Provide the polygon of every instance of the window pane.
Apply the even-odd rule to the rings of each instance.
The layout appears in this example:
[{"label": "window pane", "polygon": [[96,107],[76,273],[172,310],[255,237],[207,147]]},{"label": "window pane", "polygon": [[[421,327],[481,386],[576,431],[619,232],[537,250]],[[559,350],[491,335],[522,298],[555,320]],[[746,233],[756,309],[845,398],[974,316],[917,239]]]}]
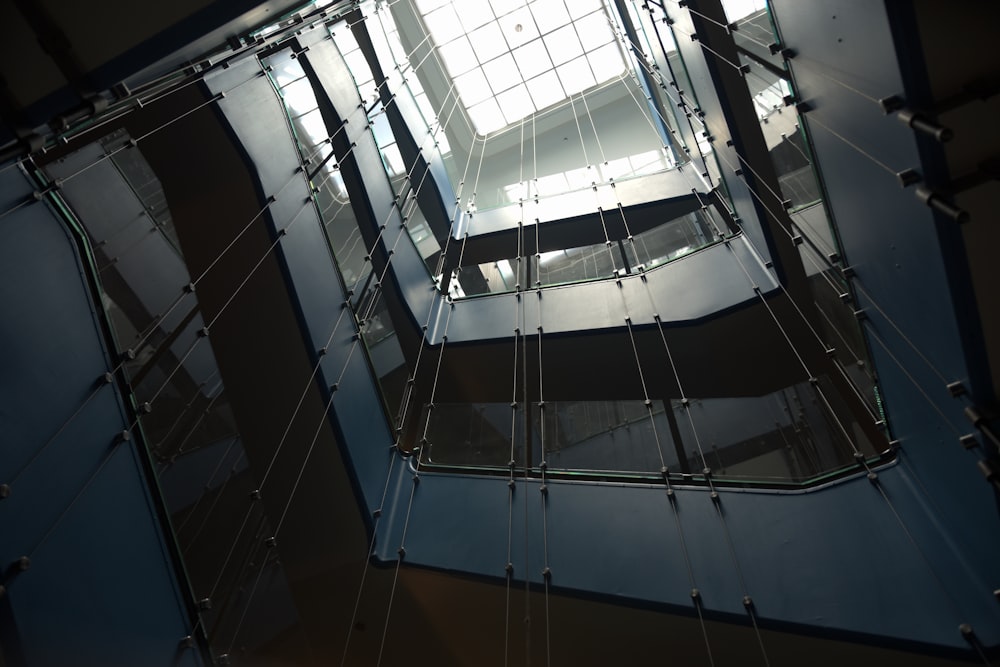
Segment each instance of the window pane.
[{"label": "window pane", "polygon": [[463,28],[454,9],[449,5],[436,10],[426,15],[425,16],[425,22],[436,43],[441,44],[445,43],[463,34]]},{"label": "window pane", "polygon": [[567,95],[571,95],[582,91],[596,84],[588,62],[584,56],[556,68]]},{"label": "window pane", "polygon": [[576,29],[583,46],[586,51],[591,51],[613,40],[613,35],[605,13],[603,12],[595,12],[583,18],[576,22]]},{"label": "window pane", "polygon": [[566,4],[570,14],[573,19],[577,19],[595,11],[602,9],[602,4],[601,0],[569,0]]},{"label": "window pane", "polygon": [[475,54],[467,38],[463,36],[438,48],[438,54],[448,71],[453,77],[462,74],[475,66],[477,63]]},{"label": "window pane", "polygon": [[535,25],[530,12],[525,6],[499,19],[499,23],[510,47],[515,48],[532,40],[538,37],[539,33]]},{"label": "window pane", "polygon": [[524,0],[490,0],[490,5],[492,5],[493,10],[497,16],[501,16],[514,10],[524,5]]},{"label": "window pane", "polygon": [[494,99],[489,99],[468,109],[469,115],[473,122],[479,134],[484,134],[501,129],[507,125],[506,121],[497,103]]},{"label": "window pane", "polygon": [[283,87],[281,92],[285,102],[291,111],[293,115],[300,115],[316,107],[317,105],[315,94],[308,79],[301,78]]},{"label": "window pane", "polygon": [[395,141],[386,113],[381,113],[371,118],[372,131],[378,147],[382,148]]},{"label": "window pane", "polygon": [[569,23],[570,18],[565,6],[564,0],[536,0],[529,5],[530,9],[535,19],[538,28],[543,35]]},{"label": "window pane", "polygon": [[508,50],[507,45],[499,26],[496,22],[492,22],[475,31],[469,35],[473,48],[481,62],[486,62],[492,59]]},{"label": "window pane", "polygon": [[308,140],[314,145],[322,143],[328,136],[327,129],[319,109],[316,109],[297,120],[308,136]]},{"label": "window pane", "polygon": [[333,39],[338,48],[342,54],[346,54],[352,51],[360,49],[353,34],[349,28],[345,25],[339,27],[332,33]]},{"label": "window pane", "polygon": [[370,68],[363,54],[359,49],[345,55],[344,58],[353,77],[359,85],[365,82],[373,80]]},{"label": "window pane", "polygon": [[571,190],[582,189],[591,186],[596,176],[591,170],[585,167],[582,167],[565,172],[566,179]]},{"label": "window pane", "polygon": [[553,66],[543,43],[541,40],[536,40],[512,51],[516,61],[522,75],[525,79],[529,79],[552,68]]},{"label": "window pane", "polygon": [[723,0],[722,4],[728,21],[731,22],[736,22],[752,14],[765,8],[766,4],[765,0]]},{"label": "window pane", "polygon": [[455,78],[456,89],[460,96],[463,103],[468,107],[484,100],[491,96],[492,92],[481,69],[478,68]]},{"label": "window pane", "polygon": [[403,160],[397,145],[393,144],[381,150],[387,168],[391,176],[398,176],[406,171]]},{"label": "window pane", "polygon": [[537,188],[540,195],[545,196],[560,194],[568,190],[568,185],[566,177],[564,173],[560,172],[555,174],[537,178]]},{"label": "window pane", "polygon": [[583,54],[583,49],[572,25],[566,25],[543,38],[554,64],[559,65]]},{"label": "window pane", "polygon": [[287,59],[273,59],[269,61],[273,68],[271,75],[279,86],[283,87],[298,79],[304,78],[305,75],[300,64],[297,60]]},{"label": "window pane", "polygon": [[495,93],[506,90],[517,84],[522,82],[520,74],[513,57],[509,52],[483,65],[483,70],[488,81],[491,87]]},{"label": "window pane", "polygon": [[551,70],[527,82],[527,86],[535,105],[539,109],[543,109],[551,105],[563,100],[566,96],[559,79],[555,72]]},{"label": "window pane", "polygon": [[479,1],[473,2],[466,1],[461,4],[459,17],[468,33],[481,26],[494,20],[494,15],[488,3]]},{"label": "window pane", "polygon": [[426,123],[429,124],[433,123],[436,117],[436,113],[426,94],[422,93],[414,96],[415,101]]},{"label": "window pane", "polygon": [[504,115],[507,120],[508,124],[518,121],[534,112],[535,108],[525,86],[520,85],[497,96],[497,101]]},{"label": "window pane", "polygon": [[602,83],[623,74],[625,70],[625,66],[617,43],[610,43],[587,55],[589,61],[595,77],[598,83]]},{"label": "window pane", "polygon": [[446,4],[448,4],[449,0],[416,0],[417,9],[422,13],[426,13],[431,11]]}]

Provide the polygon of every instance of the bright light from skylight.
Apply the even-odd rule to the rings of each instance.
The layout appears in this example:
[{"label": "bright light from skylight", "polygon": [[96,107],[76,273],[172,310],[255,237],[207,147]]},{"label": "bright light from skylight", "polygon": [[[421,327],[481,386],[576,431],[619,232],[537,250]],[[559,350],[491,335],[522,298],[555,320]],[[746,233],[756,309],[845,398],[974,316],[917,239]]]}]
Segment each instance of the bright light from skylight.
[{"label": "bright light from skylight", "polygon": [[495,0],[470,2],[466,0],[415,0],[436,48],[438,56],[455,83],[455,88],[478,134],[482,135],[499,130],[597,85],[621,76],[626,69],[626,63],[609,22],[609,15],[602,0]]},{"label": "bright light from skylight", "polygon": [[731,22],[736,22],[767,7],[767,0],[722,0],[722,2],[727,19]]}]

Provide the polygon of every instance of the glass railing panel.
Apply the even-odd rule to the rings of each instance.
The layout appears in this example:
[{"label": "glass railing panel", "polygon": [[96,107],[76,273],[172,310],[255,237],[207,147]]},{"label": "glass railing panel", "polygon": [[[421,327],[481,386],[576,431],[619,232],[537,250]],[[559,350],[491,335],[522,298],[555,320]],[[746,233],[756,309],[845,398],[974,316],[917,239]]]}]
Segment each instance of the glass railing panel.
[{"label": "glass railing panel", "polygon": [[450,281],[449,294],[452,298],[461,298],[488,294],[507,293],[527,288],[526,262],[520,261],[515,257],[461,267],[454,272]]},{"label": "glass railing panel", "polygon": [[434,403],[433,408],[424,404],[420,421],[425,426],[426,442],[421,453],[421,462],[434,465],[479,468],[507,468],[512,459],[516,465],[523,466],[525,458],[525,427],[523,406],[513,408],[506,403],[448,404]]},{"label": "glass railing panel", "polygon": [[651,410],[641,400],[619,400],[615,401],[582,401],[546,402],[542,408],[537,403],[533,407],[533,433],[537,434],[538,447],[542,448],[548,469],[552,471],[583,472],[603,472],[608,471],[655,475],[665,466],[669,469],[677,469],[677,452],[671,434],[671,428],[662,402],[655,402]]},{"label": "glass railing panel", "polygon": [[693,474],[703,473],[706,467],[716,479],[765,483],[786,482],[800,483],[856,464],[855,446],[870,457],[877,454],[842,406],[827,404],[836,393],[824,378],[818,385],[803,382],[764,396],[751,397],[688,399],[686,406],[680,399],[671,402],[687,458],[685,464]]},{"label": "glass railing panel", "polygon": [[[610,158],[606,161],[547,174],[517,182],[505,184],[485,192],[476,191],[475,206],[477,211],[484,211],[513,205],[536,198],[542,200],[570,193],[584,193],[595,186],[619,182],[674,169],[677,165],[670,152],[662,147],[616,158]],[[651,193],[650,201],[657,199],[655,193]]]},{"label": "glass railing panel", "polygon": [[371,265],[366,259],[368,252],[363,240],[338,163],[332,156],[332,147],[328,139],[332,132],[324,123],[313,88],[298,59],[291,58],[291,51],[283,51],[266,59],[264,63],[283,102],[302,161],[308,171],[313,189],[314,200],[345,284],[349,290],[355,290],[355,304],[360,291],[371,274]]},{"label": "glass railing panel", "polygon": [[[701,174],[713,188],[718,188],[722,196],[730,200],[728,189],[722,177],[722,169],[718,158],[708,137],[701,111],[685,62],[677,46],[677,35],[663,3],[641,3],[631,0],[627,5],[631,17],[639,33],[640,41],[636,46],[646,52],[656,64],[655,69],[650,63],[650,75],[659,86],[654,92],[663,100],[667,125],[673,119],[673,127],[679,131],[673,136],[683,143],[676,147],[677,159],[683,162],[693,160]],[[679,38],[687,42],[692,38],[689,34],[681,34]]]},{"label": "glass railing panel", "polygon": [[408,366],[394,327],[381,286],[372,282],[358,300],[357,313],[359,330],[368,355],[372,371],[378,382],[387,415],[396,418],[394,425],[401,425],[397,414],[403,402],[409,376]]},{"label": "glass railing panel", "polygon": [[[785,78],[777,75],[744,54],[740,54],[741,63],[751,68],[745,78],[767,148],[777,175],[782,199],[790,201],[793,209],[811,205],[821,200],[821,192],[797,111],[789,102],[794,98],[790,82]],[[780,205],[780,201],[773,201],[773,205]]]},{"label": "glass railing panel", "polygon": [[841,370],[878,420],[884,421],[866,345],[859,324],[853,314],[848,287],[836,267],[840,260],[839,245],[824,202],[819,176],[813,161],[806,128],[795,107],[795,92],[785,62],[777,52],[780,42],[766,0],[752,2],[724,2],[728,20],[736,25],[733,35],[742,64],[749,68],[745,80],[778,181],[779,192],[764,191],[760,194],[766,205],[787,207],[794,223],[793,234],[802,236],[796,239],[818,313],[818,332]]},{"label": "glass railing panel", "polygon": [[617,275],[619,271],[624,271],[621,250],[617,243],[613,243],[611,247],[604,243],[541,253],[531,258],[532,280],[540,287],[608,278]]},{"label": "glass railing panel", "polygon": [[798,246],[819,318],[818,332],[836,362],[857,390],[877,420],[883,420],[874,371],[871,365],[861,325],[854,313],[854,307],[848,293],[848,287],[840,271],[829,266],[809,241]]},{"label": "glass railing panel", "polygon": [[719,482],[798,485],[857,468],[856,452],[872,462],[879,455],[828,379],[822,376],[815,384],[803,382],[761,397],[710,398],[645,402],[641,400],[553,401],[527,404],[528,425],[521,418],[525,405],[520,402],[514,411],[507,403],[452,404],[424,406],[421,423],[427,425],[423,462],[447,469],[503,469],[510,460],[512,437],[517,466],[529,459],[533,474],[540,474],[543,460],[550,474],[622,475],[661,478],[664,466],[677,482],[704,482],[707,470]]},{"label": "glass railing panel", "polygon": [[[517,257],[513,257],[462,267],[453,275],[451,294],[453,298],[508,292],[529,288],[544,287],[612,278],[640,270],[648,270],[687,255],[718,241],[720,233],[727,238],[734,232],[714,207],[705,207],[671,220],[652,229],[634,234],[630,239],[600,243],[538,253],[525,258],[519,273]],[[543,224],[540,231],[540,246],[546,247],[545,228]]]},{"label": "glass railing panel", "polygon": [[626,254],[630,259],[630,269],[650,269],[688,254],[713,243],[716,239],[716,234],[706,218],[706,214],[698,210],[647,231],[635,234],[631,243],[627,246],[631,250]]},{"label": "glass railing panel", "polygon": [[[45,168],[52,179],[86,169],[87,180],[69,180],[60,191],[66,215],[76,218],[96,248],[111,249],[117,261],[103,261],[100,250],[95,251],[94,265],[102,292],[100,298],[111,329],[115,358],[121,358],[128,384],[125,390],[137,413],[137,428],[149,456],[187,577],[197,598],[211,598],[211,608],[204,608],[201,620],[210,639],[239,616],[231,611],[240,585],[257,574],[225,556],[236,539],[243,554],[255,537],[252,529],[239,536],[236,529],[247,520],[246,500],[256,485],[209,337],[200,334],[206,325],[198,301],[198,292],[181,288],[192,282],[159,180],[138,146],[129,146],[129,134],[119,130]],[[142,244],[105,234],[110,229],[120,233],[144,232]],[[287,583],[278,572],[273,594],[288,597]],[[121,212],[146,209],[144,215],[131,222]],[[289,615],[279,614],[279,623],[294,621],[294,609],[288,608]],[[258,509],[249,518],[266,528]]]},{"label": "glass railing panel", "polygon": [[[403,175],[392,180],[393,188],[400,203],[399,208],[401,216],[405,223],[408,236],[423,262],[429,276],[434,275],[438,270],[438,264],[442,248],[418,202],[418,193],[413,190],[410,179]],[[422,179],[421,187],[431,187],[426,184],[426,179]]]},{"label": "glass railing panel", "polygon": [[[652,83],[651,89],[664,112],[662,119],[673,136],[682,122],[686,122],[682,111],[661,86],[669,86],[671,78],[668,70],[661,70],[656,63],[656,55],[662,55],[664,51],[676,53],[676,45],[670,32],[666,31],[661,33],[651,32],[647,25],[650,18],[651,7],[647,2],[642,5],[631,1],[624,4],[636,33],[636,41],[629,40],[624,28],[617,30],[617,36],[627,50],[635,49],[639,51],[638,55],[632,54],[639,66],[648,75]],[[685,163],[689,158],[680,146],[676,146],[675,155],[676,159]],[[643,72],[634,72],[638,76]]]},{"label": "glass railing panel", "polygon": [[108,135],[100,140],[112,162],[143,204],[146,213],[155,224],[160,232],[169,240],[175,249],[180,253],[180,244],[162,186],[151,168],[138,151],[119,150],[128,144],[131,138],[125,129],[120,129]]},{"label": "glass railing panel", "polygon": [[723,6],[735,44],[738,48],[749,52],[754,56],[779,68],[784,69],[783,60],[775,48],[776,44],[771,18],[767,6],[767,0],[723,0]]}]

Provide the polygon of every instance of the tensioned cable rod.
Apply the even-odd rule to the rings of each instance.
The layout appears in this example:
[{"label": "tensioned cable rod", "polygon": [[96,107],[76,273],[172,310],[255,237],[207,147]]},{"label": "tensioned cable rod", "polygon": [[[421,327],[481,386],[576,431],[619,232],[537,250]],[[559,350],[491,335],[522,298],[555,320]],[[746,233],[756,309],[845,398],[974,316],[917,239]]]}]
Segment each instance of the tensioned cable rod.
[{"label": "tensioned cable rod", "polygon": [[[661,465],[661,469],[666,466],[659,437],[653,416],[652,405],[648,392],[645,378],[639,358],[632,328],[631,318],[628,313],[627,304],[624,293],[619,289],[619,294],[621,295],[626,314],[625,321],[635,359],[644,398],[644,402],[654,436]],[[606,242],[610,243],[607,233],[607,228],[603,208],[597,200],[597,210],[602,226],[605,231]],[[593,117],[584,97],[584,107],[596,137],[597,130]],[[622,211],[622,217],[628,238],[632,241],[632,236],[628,229],[628,224]],[[617,202],[617,206],[621,211],[621,203],[617,196],[617,189],[615,191]],[[616,282],[620,289],[622,285],[620,276]],[[635,250],[633,245],[633,255]]]},{"label": "tensioned cable rod", "polygon": [[[642,382],[645,401],[661,464],[661,471],[666,487],[666,495],[675,523],[691,589],[691,597],[697,613],[710,666],[714,666],[714,660],[703,613],[703,603],[698,588],[677,506],[677,500],[671,483],[669,471],[662,452],[662,447],[655,424],[650,401],[643,376],[637,348],[632,330],[630,318],[626,317],[626,322],[633,353]],[[693,433],[695,428],[688,408],[688,404],[671,351],[663,331],[662,321],[656,311],[652,293],[645,275],[641,274],[640,278],[645,290],[668,360],[669,364],[691,424]],[[624,213],[619,200],[618,207],[624,218]],[[671,408],[665,404],[665,410]],[[622,293],[623,303],[625,299]]]},{"label": "tensioned cable rod", "polygon": [[224,390],[220,390],[211,397],[208,404],[200,413],[194,423],[185,435],[178,445],[176,452],[170,456],[169,463],[172,464],[175,459],[186,453],[185,447],[203,421],[207,417],[217,400],[224,394]]},{"label": "tensioned cable rod", "polygon": [[386,473],[386,479],[378,508],[374,511],[374,521],[366,554],[362,567],[360,581],[352,613],[351,622],[345,639],[344,648],[341,658],[340,667],[344,667],[348,655],[351,639],[359,610],[369,565],[369,561],[374,553],[378,528],[387,496],[390,482],[392,478],[392,473],[396,460],[399,458],[397,454],[398,450],[393,446],[389,459],[389,467]]},{"label": "tensioned cable rod", "polygon": [[[186,111],[144,134],[133,139],[136,144],[178,121],[224,98],[226,94],[255,79],[259,74],[255,75],[225,91],[214,94],[207,100]],[[93,162],[79,170],[61,179],[62,182],[69,181],[118,153],[130,147],[130,143],[124,145],[102,156]]]},{"label": "tensioned cable rod", "polygon": [[[314,450],[320,434],[327,423],[330,410],[337,393],[336,391],[331,391],[305,456],[299,468],[296,478],[285,502],[281,513],[272,532],[272,536],[266,540],[266,545],[269,549],[277,546],[277,538],[279,534],[296,493],[309,460]],[[238,638],[247,614],[253,601],[262,573],[269,562],[267,558],[261,558],[262,562],[253,586],[248,596],[242,613],[235,629],[228,651],[230,653]],[[351,358],[359,343],[360,336],[356,336],[341,370],[338,382],[342,381]]]},{"label": "tensioned cable rod", "polygon": [[[215,492],[213,500],[193,535],[186,540],[188,544],[182,550],[182,555],[187,556],[188,552],[208,524],[215,508],[224,494],[227,486],[239,470],[239,467],[246,455],[245,451],[241,450],[238,457],[230,469],[229,473],[220,488]],[[185,518],[184,522],[174,532],[180,542],[180,534],[188,519],[193,516],[201,502],[209,491],[208,484],[212,481],[209,479],[203,494],[199,496],[198,501]],[[237,435],[232,437],[230,448],[236,443],[241,441],[240,437]],[[229,448],[225,451],[228,455]]]},{"label": "tensioned cable rod", "polygon": [[[230,442],[219,459],[217,463],[202,486],[202,488],[206,490],[210,488],[212,482],[221,469],[223,464],[229,456],[232,449],[241,440],[238,434],[230,438]],[[193,516],[195,516],[206,494],[202,493],[198,498],[185,517],[178,525],[174,532],[178,538]],[[231,468],[230,476],[235,473],[237,465],[242,459],[246,452],[241,452],[240,456]],[[222,495],[222,491],[219,491],[218,497]],[[205,515],[207,516],[211,514],[211,510]]]},{"label": "tensioned cable rod", "polygon": [[[743,603],[750,617],[761,650],[765,665],[769,665],[769,661],[759,629],[753,607],[728,525],[721,508],[721,500],[715,487],[704,453],[696,426],[675,365],[666,342],[658,315],[654,315],[663,342],[679,389],[682,395],[682,404],[685,408],[703,466],[704,473],[711,491],[711,496],[723,529],[732,560],[743,594]],[[633,330],[632,323],[624,293],[620,291],[626,313],[625,320],[644,395],[645,402],[661,462],[661,471],[667,482],[669,492],[669,473],[663,455],[652,412],[652,403],[649,397]],[[627,218],[619,198],[617,207],[622,217],[623,223],[628,231]],[[651,305],[655,309],[648,284],[643,273],[641,279],[646,289]],[[676,512],[676,500],[673,494],[668,492],[672,509]],[[633,248],[633,253],[637,258],[637,252],[634,245],[634,237],[629,233],[628,238]],[[696,605],[700,604],[700,595],[693,595]],[[711,661],[711,647],[706,643]],[[707,631],[702,627],[707,643]],[[699,605],[698,613],[701,619],[701,609]],[[618,286],[622,287],[622,282],[618,279]],[[599,209],[599,213],[603,219],[603,212]],[[676,517],[680,529],[679,517]]]},{"label": "tensioned cable rod", "polygon": [[[844,82],[820,70],[818,66],[811,65],[812,60],[802,55],[796,54],[794,60],[794,66],[799,67],[805,62],[806,68],[824,78],[865,99],[878,105],[880,111],[882,111],[882,104],[878,98]],[[788,67],[789,72],[793,74],[791,67]]]},{"label": "tensioned cable rod", "polygon": [[[663,75],[659,70],[655,69],[646,62],[646,54],[619,29],[614,27],[620,41],[624,44],[629,45],[638,53],[643,55],[636,58],[644,72],[656,78],[659,82],[659,86],[671,103],[681,107],[690,107],[689,103],[671,97],[663,80]],[[671,135],[680,139],[682,148],[691,160],[695,159],[691,149],[684,145],[684,138],[664,116],[657,105],[652,105],[652,109]],[[708,158],[702,150],[700,142],[695,141],[695,148],[707,174],[709,186],[715,186],[710,171]],[[684,113],[693,138],[699,133],[695,129],[693,124],[694,120],[703,127],[703,132],[707,132],[707,128],[704,122],[697,114],[690,112]],[[630,95],[642,112],[642,106],[629,89]],[[659,134],[648,115],[647,118],[659,138]],[[646,95],[647,102],[652,102],[651,95]],[[668,67],[671,68],[671,74],[676,79],[672,71],[672,67],[667,59]],[[678,168],[682,167],[683,163],[678,162]],[[681,98],[683,94],[678,87]],[[661,49],[664,48],[661,40]]]},{"label": "tensioned cable rod", "polygon": [[[291,426],[301,406],[305,396],[312,382],[313,378],[320,367],[320,363],[317,363],[307,384],[306,389],[301,397],[290,422],[286,428],[282,441],[276,449],[269,464],[263,480],[259,486],[258,490],[258,494],[264,485],[272,467],[284,441],[287,436]],[[233,550],[240,537],[252,510],[253,505],[251,505],[237,534],[237,536],[230,548],[229,552],[216,580],[216,582],[213,586],[212,595],[214,595],[215,588],[217,587],[219,582],[228,562],[232,555]],[[333,331],[327,341],[327,346],[331,342],[342,319],[344,313],[347,309],[347,303],[345,303],[340,316],[338,319]],[[385,227],[385,223],[383,223],[378,236],[373,243],[373,248],[376,246],[384,231]],[[356,336],[351,352],[353,353],[354,348],[358,343],[360,336]],[[397,238],[397,243],[404,231],[402,227]],[[359,278],[354,287],[356,287],[361,278]],[[327,418],[324,412],[324,420]],[[390,463],[390,473],[392,467]],[[390,257],[388,261],[391,261],[391,255]],[[388,485],[388,476],[386,483]],[[345,648],[345,657],[346,655],[346,646]],[[355,146],[352,146],[352,151]],[[325,345],[323,349],[325,350]],[[364,572],[362,576],[364,577]]]},{"label": "tensioned cable rod", "polygon": [[542,312],[542,290],[537,288],[536,295],[538,326],[537,333],[539,368],[539,413],[541,458],[541,498],[543,550],[543,570],[542,574],[545,589],[546,643],[546,665],[551,667],[551,630],[549,594],[551,575],[549,556],[547,504],[548,498],[546,472],[548,467],[546,446],[549,436],[546,431],[546,413],[547,405],[544,399],[543,386],[543,372],[542,339],[544,330]]},{"label": "tensioned cable rod", "polygon": [[[397,413],[398,417],[395,427],[396,441],[394,447],[395,452],[399,452],[400,441],[408,407],[412,399],[412,388],[416,382],[420,366],[420,362],[424,346],[420,344],[413,372],[408,378],[401,405]],[[351,633],[360,605],[368,569],[368,560],[366,559],[362,572],[352,615],[352,619],[342,657],[341,666],[346,663],[350,643]],[[461,192],[464,187],[464,175],[459,187],[459,192],[456,200],[455,207],[452,217],[451,229],[445,242],[445,246],[442,250],[442,262],[450,243],[459,216]],[[437,127],[432,133],[443,130],[449,122],[457,106],[459,98],[456,96],[451,110],[443,123],[439,122]],[[388,627],[389,619],[391,613],[392,599],[394,595],[399,563],[397,563],[397,570],[393,582],[393,589],[387,609],[385,631]],[[384,505],[393,463],[397,455],[393,455],[390,459],[390,468],[383,494],[382,505]],[[429,306],[425,324],[422,330],[427,331],[433,311],[433,301]],[[369,558],[374,550],[376,533],[373,529],[373,537],[368,549]],[[423,184],[430,167],[430,161],[416,190],[418,193]],[[409,511],[412,506],[413,490],[411,487],[410,502],[407,512],[407,525],[409,517]],[[470,151],[465,168],[465,174],[467,175],[472,155]],[[379,653],[380,661],[384,647],[385,630]],[[422,445],[418,452],[416,463],[418,467],[423,448]],[[376,529],[381,513],[381,504],[376,514]],[[450,96],[455,83],[453,83],[446,98]],[[386,270],[391,260],[391,256],[386,264]],[[417,197],[412,197],[415,205]],[[405,539],[405,526],[404,528],[404,541]],[[444,343],[442,343],[442,355]]]},{"label": "tensioned cable rod", "polygon": [[[418,484],[421,461],[424,454],[422,449],[414,459],[414,474],[411,487],[398,550],[399,556],[396,563],[385,620],[382,633],[378,657],[376,665],[380,665],[388,632],[395,593],[400,569],[405,556],[405,543],[410,520],[415,492]],[[436,394],[442,361],[447,341],[447,333],[454,307],[452,302],[448,310],[431,390],[427,416],[421,441],[426,442]]]},{"label": "tensioned cable rod", "polygon": [[[851,286],[863,294],[870,305],[877,310],[890,325],[929,368],[944,383],[948,382],[945,376],[901,329],[884,310],[859,281],[851,281]],[[740,179],[749,192],[765,209],[778,224],[780,229],[793,240],[795,235],[791,230],[787,229],[781,220],[754,189],[744,179]],[[824,271],[820,271],[824,278],[837,293],[839,298],[840,292],[838,287],[832,283]],[[722,153],[715,153],[725,162],[729,168],[734,169],[733,165],[726,160]],[[832,264],[823,262],[828,270],[837,270]],[[815,263],[815,259],[810,254],[810,259],[816,268],[823,268]],[[743,164],[749,166],[745,159],[737,154]],[[759,174],[751,169],[759,181]],[[748,236],[748,240],[753,246],[753,241]]]},{"label": "tensioned cable rod", "polygon": [[[849,146],[895,177],[898,171],[893,169],[825,124],[811,116],[811,120],[825,129]],[[735,67],[742,72],[739,66],[735,65],[712,49],[707,46],[700,40],[695,39],[701,47],[716,56],[717,59],[731,66]],[[830,79],[872,101],[879,102],[876,99],[866,95],[832,78],[827,76]],[[758,74],[751,69],[749,73],[753,74],[761,80],[771,84],[770,80]],[[692,33],[687,33],[675,26],[671,26],[671,30],[675,29],[679,32],[693,38]]]},{"label": "tensioned cable rod", "polygon": [[[147,402],[149,406],[153,405],[162,392],[169,384],[171,380],[197,346],[201,340],[207,337],[211,327],[215,324],[235,298],[275,248],[280,242],[288,228],[292,226],[306,206],[305,203],[289,223],[277,234],[277,238],[270,244],[267,250],[243,279],[212,319],[202,330],[192,343],[174,368],[167,376],[161,385]],[[306,203],[312,202],[309,198]]]},{"label": "tensioned cable rod", "polygon": [[898,181],[898,173],[903,170],[895,170],[880,160],[821,121],[818,120],[815,113],[808,115],[809,124],[814,124],[819,126],[850,147],[889,174]]},{"label": "tensioned cable rod", "polygon": [[[210,387],[208,385],[220,375],[218,367],[205,379],[199,382],[190,398],[186,403],[165,434],[149,447],[157,453],[164,447],[180,423],[197,401],[200,395],[210,399],[208,406],[202,410],[202,414],[213,406],[215,399],[224,394],[224,386],[220,379]],[[188,435],[181,441],[186,443]],[[170,466],[169,465],[160,472],[164,472]]]},{"label": "tensioned cable rod", "polygon": [[[881,485],[877,483],[877,476],[851,439],[839,417],[830,404],[824,393],[817,384],[815,390],[824,403],[852,448],[859,463],[868,471],[868,475],[885,501],[909,541],[931,573],[938,586],[947,598],[957,616],[961,617],[961,612],[956,602],[916,541]],[[932,408],[957,435],[961,433],[926,393],[872,328],[868,327],[866,331],[875,339],[911,382]],[[764,299],[760,291],[756,290],[759,296],[787,340],[791,342],[773,311]],[[738,257],[734,253],[734,257],[739,262],[748,280],[752,280]],[[750,192],[760,200],[758,195],[744,182]],[[809,373],[808,367],[804,369]]]},{"label": "tensioned cable rod", "polygon": [[[327,418],[327,413],[336,393],[335,391],[331,393],[331,398],[327,405],[327,409],[324,411],[324,415],[317,430],[312,443],[306,456],[306,459],[303,463],[300,469],[298,477],[292,490],[292,495],[297,488],[305,467],[307,461],[314,447],[320,431]],[[348,356],[337,382],[334,387],[339,387],[340,382],[343,380],[343,376],[346,371],[347,366],[354,351],[357,347],[361,338],[359,334],[354,337],[354,341],[348,354]],[[263,571],[263,563],[262,567],[258,574],[258,576],[250,595],[250,599],[248,599],[247,604],[236,631],[234,634],[233,642],[234,644],[237,636],[238,636],[239,630],[245,617],[247,611],[251,600],[256,589],[257,582],[259,582],[260,575]],[[291,496],[290,496],[275,531],[275,535],[282,524],[291,502]],[[233,546],[235,546],[235,542],[238,542],[239,537],[242,532],[243,527],[245,527],[247,519],[249,518],[249,510],[239,532]],[[403,236],[405,229],[402,225],[396,241],[397,244],[399,240]],[[270,472],[270,468],[273,464],[277,454],[277,451],[280,450],[280,444],[279,447],[272,459],[271,463],[265,476]],[[388,485],[388,475],[387,477],[386,486],[383,492],[383,504]],[[379,238],[380,238],[385,227],[385,224],[383,224],[379,234]],[[301,407],[302,399],[301,398],[296,410],[297,415],[299,405]],[[286,429],[286,436],[291,424],[291,421]],[[317,366],[313,373],[314,376],[319,367],[318,363]],[[230,556],[231,558],[232,548],[231,546],[230,553],[227,557],[227,561]],[[343,311],[346,310],[346,303],[345,308],[342,310],[341,317],[343,316]],[[390,475],[392,466],[390,461]],[[339,317],[337,323],[339,326],[340,319]],[[260,488],[255,492],[259,494]],[[347,648],[345,645],[345,658]],[[224,571],[225,567],[224,563],[222,570]],[[220,578],[223,571],[220,571]],[[378,238],[375,241],[376,244],[378,242]],[[332,340],[333,335],[331,335],[330,340]],[[217,578],[216,585],[219,583]],[[263,481],[260,486],[263,487]],[[391,260],[391,252],[390,254],[390,262]],[[293,421],[295,416],[293,415]],[[308,392],[308,385],[307,390]],[[359,595],[360,597],[360,590]]]}]

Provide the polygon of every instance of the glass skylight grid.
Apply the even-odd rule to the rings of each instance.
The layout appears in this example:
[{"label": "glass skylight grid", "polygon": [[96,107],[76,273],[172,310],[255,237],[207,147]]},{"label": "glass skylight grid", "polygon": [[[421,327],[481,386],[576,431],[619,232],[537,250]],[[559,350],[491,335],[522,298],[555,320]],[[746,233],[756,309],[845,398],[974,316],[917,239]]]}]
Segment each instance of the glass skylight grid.
[{"label": "glass skylight grid", "polygon": [[482,135],[499,130],[597,85],[621,76],[627,67],[602,0],[490,0],[486,2],[471,2],[460,0],[414,0],[437,50],[437,55],[455,83],[455,88],[478,134]]}]

